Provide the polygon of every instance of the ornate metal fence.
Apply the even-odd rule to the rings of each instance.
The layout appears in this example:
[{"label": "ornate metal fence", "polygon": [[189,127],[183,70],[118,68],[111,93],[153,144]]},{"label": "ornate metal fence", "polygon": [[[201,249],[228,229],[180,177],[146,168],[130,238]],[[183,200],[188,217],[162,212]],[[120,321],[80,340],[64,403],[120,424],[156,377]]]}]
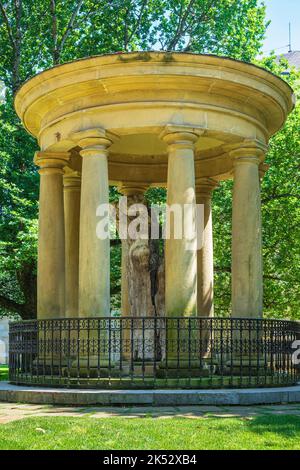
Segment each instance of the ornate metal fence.
[{"label": "ornate metal fence", "polygon": [[75,319],[38,320],[10,323],[10,382],[17,384],[43,385],[80,388],[196,388],[229,388],[280,386],[297,383],[298,377],[298,366],[294,363],[297,356],[297,345],[295,341],[300,339],[300,327],[297,322],[276,320],[208,318],[97,318]]}]

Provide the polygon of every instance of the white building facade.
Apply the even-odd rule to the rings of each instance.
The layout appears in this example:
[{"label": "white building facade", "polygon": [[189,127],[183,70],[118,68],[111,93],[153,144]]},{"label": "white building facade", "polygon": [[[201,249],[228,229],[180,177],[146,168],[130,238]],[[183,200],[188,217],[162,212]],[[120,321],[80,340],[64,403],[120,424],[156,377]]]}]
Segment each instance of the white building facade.
[{"label": "white building facade", "polygon": [[0,364],[8,364],[8,360],[9,354],[8,356],[9,348],[9,320],[6,318],[2,318],[4,319],[0,319]]}]

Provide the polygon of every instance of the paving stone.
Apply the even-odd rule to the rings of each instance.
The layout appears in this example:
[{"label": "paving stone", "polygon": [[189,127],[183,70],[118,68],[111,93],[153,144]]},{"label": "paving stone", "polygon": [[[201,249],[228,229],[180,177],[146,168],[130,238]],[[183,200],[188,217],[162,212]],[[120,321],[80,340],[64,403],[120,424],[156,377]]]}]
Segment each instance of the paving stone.
[{"label": "paving stone", "polygon": [[30,403],[38,405],[82,406],[97,405],[108,406],[121,405],[129,407],[138,405],[143,406],[169,406],[178,407],[184,405],[191,406],[200,405],[204,406],[255,405],[263,404],[266,405],[275,404],[300,403],[300,386],[279,388],[260,389],[208,390],[88,390],[61,389],[28,387],[22,387],[8,384],[7,382],[0,382],[0,401],[15,403]]},{"label": "paving stone", "polygon": [[279,415],[292,414],[295,416],[300,416],[300,409],[295,410],[295,406],[291,405],[266,407],[241,407],[237,406],[227,407],[205,406],[159,407],[89,407],[85,408],[79,407],[60,407],[62,406],[40,407],[29,405],[22,407],[21,405],[11,403],[4,407],[0,411],[0,424],[4,424],[14,421],[30,417],[41,417],[48,416],[55,417],[59,416],[70,417],[82,417],[87,416],[94,419],[103,419],[112,417],[135,418],[141,418],[150,416],[156,419],[167,419],[177,417],[191,419],[207,419],[213,417],[221,419],[236,418],[247,419],[252,420],[256,415],[267,414]]}]

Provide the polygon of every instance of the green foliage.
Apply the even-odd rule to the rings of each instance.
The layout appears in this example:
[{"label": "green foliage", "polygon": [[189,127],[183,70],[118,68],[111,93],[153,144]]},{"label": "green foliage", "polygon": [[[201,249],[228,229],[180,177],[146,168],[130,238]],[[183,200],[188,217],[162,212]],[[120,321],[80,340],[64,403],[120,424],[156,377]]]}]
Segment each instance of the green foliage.
[{"label": "green foliage", "polygon": [[[156,39],[164,50],[185,50],[191,52],[225,55],[248,61],[254,58],[261,47],[267,25],[265,18],[265,7],[256,0],[220,0],[216,1],[204,0],[193,1],[185,0],[173,0],[164,2],[167,15],[161,15],[155,27]],[[183,15],[186,21],[180,21]]]},{"label": "green foliage", "polygon": [[221,183],[219,187],[214,192],[212,202],[213,224],[214,248],[214,264],[215,274],[214,279],[215,313],[226,317],[230,313],[231,293],[231,227],[232,205],[232,195],[233,181],[226,181]]},{"label": "green foliage", "polygon": [[4,365],[0,365],[0,382],[3,381],[7,381],[8,379],[8,366]]},{"label": "green foliage", "polygon": [[6,85],[14,90],[28,77],[52,65],[91,55],[123,51],[160,49],[165,50],[185,50],[193,52],[223,54],[246,60],[252,60],[261,48],[267,24],[265,20],[265,8],[260,0],[81,0],[77,2],[70,0],[27,0],[21,3],[10,0],[2,3],[6,18],[0,14],[0,76]]},{"label": "green foliage", "polygon": [[[24,303],[28,305],[28,310],[32,309],[33,300],[31,297],[35,287],[30,284],[35,283],[36,257],[36,239],[38,188],[38,175],[34,167],[32,156],[37,147],[34,139],[29,136],[21,125],[13,110],[11,99],[7,92],[7,100],[0,105],[0,316],[9,311],[24,315]],[[24,286],[25,279],[24,275],[29,272],[28,285]],[[30,316],[29,310],[25,316]]]},{"label": "green foliage", "polygon": [[116,310],[120,309],[121,305],[121,241],[119,243],[111,247],[111,268],[110,272],[111,290],[111,309]]}]

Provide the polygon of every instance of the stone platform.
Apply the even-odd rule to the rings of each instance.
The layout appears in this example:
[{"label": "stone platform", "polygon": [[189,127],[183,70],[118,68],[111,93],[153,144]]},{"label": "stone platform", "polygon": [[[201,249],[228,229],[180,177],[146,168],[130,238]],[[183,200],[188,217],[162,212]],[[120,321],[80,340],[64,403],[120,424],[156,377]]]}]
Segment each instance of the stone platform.
[{"label": "stone platform", "polygon": [[6,382],[0,382],[0,402],[13,402],[37,404],[78,405],[82,406],[91,405],[119,406],[132,405],[165,406],[208,405],[251,405],[274,404],[300,403],[300,385],[288,387],[248,389],[203,390],[92,390],[60,389],[41,387],[18,386],[10,384]]}]

